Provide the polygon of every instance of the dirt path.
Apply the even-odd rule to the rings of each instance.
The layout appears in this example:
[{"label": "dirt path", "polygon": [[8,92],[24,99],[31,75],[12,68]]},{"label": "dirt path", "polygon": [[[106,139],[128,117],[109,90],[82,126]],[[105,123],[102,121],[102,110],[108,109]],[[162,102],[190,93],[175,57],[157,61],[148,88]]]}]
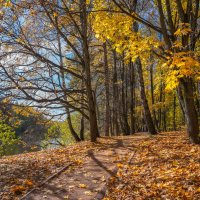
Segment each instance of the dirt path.
[{"label": "dirt path", "polygon": [[[1,174],[0,185],[4,184],[0,189],[0,199],[5,200],[18,200],[26,193],[31,190],[32,186],[42,185],[25,198],[28,200],[58,200],[63,199],[78,200],[93,200],[91,199],[99,200],[104,198],[116,200],[149,199],[200,199],[200,156],[200,149],[199,145],[190,144],[188,137],[185,132],[167,132],[154,136],[150,136],[143,133],[137,133],[131,136],[119,137],[107,137],[99,138],[97,143],[84,142],[63,148],[19,155],[4,158],[0,160],[1,169],[0,174]],[[45,182],[45,186],[41,184]],[[56,177],[54,175],[59,173]],[[110,178],[114,175],[116,177]]]},{"label": "dirt path", "polygon": [[88,151],[88,155],[83,163],[82,167],[78,168],[72,171],[68,170],[64,172],[60,175],[47,183],[43,186],[32,193],[25,199],[30,200],[40,200],[44,199],[53,200],[60,200],[64,199],[75,200],[91,200],[93,199],[98,200],[102,199],[105,195],[106,189],[106,182],[108,178],[115,175],[117,171],[117,165],[120,161],[129,156],[131,152],[127,147],[129,142],[128,138],[124,139],[113,139],[115,140],[113,144],[107,145],[103,148],[97,152],[93,151]]}]

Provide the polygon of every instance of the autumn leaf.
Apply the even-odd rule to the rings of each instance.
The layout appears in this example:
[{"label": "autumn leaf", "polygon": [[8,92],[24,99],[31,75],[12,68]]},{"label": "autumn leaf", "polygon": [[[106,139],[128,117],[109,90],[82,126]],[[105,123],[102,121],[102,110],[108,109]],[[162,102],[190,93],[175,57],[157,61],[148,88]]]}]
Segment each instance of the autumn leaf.
[{"label": "autumn leaf", "polygon": [[15,186],[12,188],[12,192],[16,194],[17,195],[19,195],[23,193],[26,189],[24,186]]},{"label": "autumn leaf", "polygon": [[122,163],[118,163],[117,166],[119,168],[123,168],[123,164]]},{"label": "autumn leaf", "polygon": [[58,17],[58,13],[57,12],[53,12],[53,16],[54,18]]},{"label": "autumn leaf", "polygon": [[79,184],[79,187],[81,188],[85,188],[88,187],[84,184]]},{"label": "autumn leaf", "polygon": [[198,193],[200,193],[200,187],[195,191]]},{"label": "autumn leaf", "polygon": [[25,180],[24,185],[28,186],[29,187],[33,187],[33,182],[30,180]]}]

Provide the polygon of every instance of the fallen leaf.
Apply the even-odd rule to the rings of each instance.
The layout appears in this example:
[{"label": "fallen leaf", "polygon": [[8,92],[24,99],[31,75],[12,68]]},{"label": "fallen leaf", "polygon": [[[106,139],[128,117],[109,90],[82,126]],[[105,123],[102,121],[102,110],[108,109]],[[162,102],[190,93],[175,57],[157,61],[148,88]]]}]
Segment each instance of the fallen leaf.
[{"label": "fallen leaf", "polygon": [[88,187],[84,184],[79,184],[79,187],[81,188],[85,188]]}]

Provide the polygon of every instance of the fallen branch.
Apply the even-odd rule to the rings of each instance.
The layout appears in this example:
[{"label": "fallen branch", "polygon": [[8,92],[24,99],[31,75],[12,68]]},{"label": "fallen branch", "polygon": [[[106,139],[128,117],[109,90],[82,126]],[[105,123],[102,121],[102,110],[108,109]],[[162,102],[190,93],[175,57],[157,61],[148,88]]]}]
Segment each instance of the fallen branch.
[{"label": "fallen branch", "polygon": [[64,171],[72,165],[72,163],[69,163],[68,165],[60,169],[60,170],[49,177],[36,187],[31,190],[23,196],[20,200],[26,200],[29,195],[36,190],[46,184],[46,183],[62,173]]}]

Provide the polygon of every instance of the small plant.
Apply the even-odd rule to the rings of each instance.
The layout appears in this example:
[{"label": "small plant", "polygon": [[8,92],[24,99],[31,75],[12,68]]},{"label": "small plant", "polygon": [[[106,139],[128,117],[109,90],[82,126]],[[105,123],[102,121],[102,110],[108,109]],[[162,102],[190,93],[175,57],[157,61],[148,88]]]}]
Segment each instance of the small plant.
[{"label": "small plant", "polygon": [[12,146],[18,142],[18,138],[17,140],[15,133],[13,129],[10,125],[6,123],[6,119],[4,119],[1,115],[0,122],[0,155],[4,155],[7,149],[12,148]]}]

